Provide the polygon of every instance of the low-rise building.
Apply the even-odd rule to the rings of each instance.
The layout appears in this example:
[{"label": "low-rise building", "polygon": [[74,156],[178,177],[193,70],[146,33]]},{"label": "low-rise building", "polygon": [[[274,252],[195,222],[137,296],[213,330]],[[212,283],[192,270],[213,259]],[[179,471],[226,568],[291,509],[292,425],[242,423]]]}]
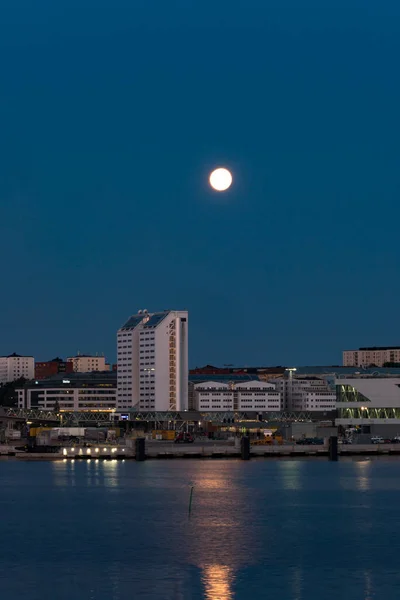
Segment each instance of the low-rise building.
[{"label": "low-rise building", "polygon": [[97,372],[93,373],[73,373],[66,375],[59,374],[45,380],[36,380],[34,383],[30,382],[17,390],[18,396],[18,408],[25,409],[58,410],[62,412],[114,412],[116,407],[116,374],[112,372]]},{"label": "low-rise building", "polygon": [[281,393],[284,409],[295,412],[329,412],[336,410],[336,393],[334,389],[331,389],[327,382],[324,378],[310,375],[306,375],[297,377],[292,374],[286,377],[278,378],[273,380],[277,390]]},{"label": "low-rise building", "polygon": [[109,366],[106,362],[105,356],[79,354],[79,352],[76,356],[67,358],[67,362],[72,362],[74,372],[86,373],[98,371],[105,371],[109,370]]},{"label": "low-rise building", "polygon": [[393,347],[362,347],[357,350],[349,350],[343,352],[343,366],[367,367],[371,366],[382,367],[386,364],[400,364],[400,346],[395,346]]},{"label": "low-rise building", "polygon": [[219,411],[240,411],[277,412],[282,410],[281,398],[281,394],[275,390],[275,386],[273,384],[260,381],[248,381],[240,383],[226,383],[211,381],[194,384],[194,408],[200,412]]},{"label": "low-rise building", "polygon": [[2,384],[15,381],[21,378],[30,379],[34,379],[34,373],[35,365],[33,356],[22,356],[14,353],[10,355],[0,357],[0,384]]}]

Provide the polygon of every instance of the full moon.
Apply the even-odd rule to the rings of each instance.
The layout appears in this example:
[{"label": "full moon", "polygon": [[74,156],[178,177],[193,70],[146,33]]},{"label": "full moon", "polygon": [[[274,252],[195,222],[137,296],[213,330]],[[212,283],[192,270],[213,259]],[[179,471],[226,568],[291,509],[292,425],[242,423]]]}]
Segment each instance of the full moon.
[{"label": "full moon", "polygon": [[209,182],[212,188],[217,191],[225,191],[231,186],[232,182],[232,175],[228,169],[222,168],[217,168],[210,174],[209,178]]}]

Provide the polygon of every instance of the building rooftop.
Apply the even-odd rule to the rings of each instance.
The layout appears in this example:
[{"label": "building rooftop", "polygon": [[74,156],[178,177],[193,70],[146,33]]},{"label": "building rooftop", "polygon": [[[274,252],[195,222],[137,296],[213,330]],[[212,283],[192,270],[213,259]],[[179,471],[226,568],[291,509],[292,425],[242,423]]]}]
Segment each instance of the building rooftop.
[{"label": "building rooftop", "polygon": [[[259,379],[258,375],[234,374],[229,373],[225,374],[212,374],[212,380],[218,383],[238,382],[245,381],[258,381]],[[189,382],[196,383],[201,383],[206,382],[210,380],[210,374],[189,374]]]},{"label": "building rooftop", "polygon": [[337,375],[358,374],[381,374],[383,375],[400,374],[400,367],[374,367],[366,368],[353,366],[349,367],[346,367],[334,365],[329,366],[309,366],[297,367],[296,372],[295,370],[296,375],[303,374],[317,375],[318,374],[333,374]]},{"label": "building rooftop", "polygon": [[[100,355],[98,354],[94,355],[88,354],[80,354],[80,353],[75,356],[69,357],[69,361],[71,359],[77,358],[75,359],[84,358],[104,358],[104,355]],[[61,360],[59,359],[53,359],[56,360]]]},{"label": "building rooftop", "polygon": [[15,352],[9,355],[6,355],[0,356],[0,358],[33,358],[33,356],[29,355],[22,355],[16,354]]},{"label": "building rooftop", "polygon": [[155,327],[168,315],[170,311],[165,311],[161,313],[155,313],[151,315],[149,320],[148,321],[144,323],[143,327],[146,328],[151,328]]},{"label": "building rooftop", "polygon": [[117,383],[117,373],[114,371],[95,371],[97,372],[82,373],[78,372],[68,373],[57,373],[45,379],[39,380],[30,380],[22,387],[29,388],[36,388],[75,387],[95,387],[99,386],[116,387]]},{"label": "building rooftop", "polygon": [[367,351],[394,350],[399,350],[400,348],[400,346],[385,346],[381,347],[375,346],[373,347],[360,347],[359,350],[362,351]]},{"label": "building rooftop", "polygon": [[145,315],[141,313],[141,314],[134,315],[130,317],[126,323],[120,328],[121,330],[128,329],[135,329],[142,321]]}]

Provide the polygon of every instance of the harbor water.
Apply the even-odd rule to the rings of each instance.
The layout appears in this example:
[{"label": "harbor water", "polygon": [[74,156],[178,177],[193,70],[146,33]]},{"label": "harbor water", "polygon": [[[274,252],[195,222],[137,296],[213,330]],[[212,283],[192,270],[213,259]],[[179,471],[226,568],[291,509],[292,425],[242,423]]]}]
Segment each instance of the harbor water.
[{"label": "harbor water", "polygon": [[[349,458],[335,463],[322,459],[199,460],[117,461],[87,461],[28,462],[14,459],[0,460],[0,597],[10,600],[196,600],[222,600],[268,598],[287,600],[398,600],[400,587],[399,553],[400,549],[400,458]],[[189,503],[192,486],[193,491],[190,517]]]}]

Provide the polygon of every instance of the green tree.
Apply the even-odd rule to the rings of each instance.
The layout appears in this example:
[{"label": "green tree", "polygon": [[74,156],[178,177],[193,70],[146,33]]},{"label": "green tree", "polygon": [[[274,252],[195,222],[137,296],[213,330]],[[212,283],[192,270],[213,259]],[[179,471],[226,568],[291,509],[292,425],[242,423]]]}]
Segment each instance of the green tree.
[{"label": "green tree", "polygon": [[27,381],[25,378],[22,377],[12,382],[8,382],[4,384],[0,385],[0,406],[13,407],[18,407],[18,395],[16,391],[19,388],[23,387]]}]

